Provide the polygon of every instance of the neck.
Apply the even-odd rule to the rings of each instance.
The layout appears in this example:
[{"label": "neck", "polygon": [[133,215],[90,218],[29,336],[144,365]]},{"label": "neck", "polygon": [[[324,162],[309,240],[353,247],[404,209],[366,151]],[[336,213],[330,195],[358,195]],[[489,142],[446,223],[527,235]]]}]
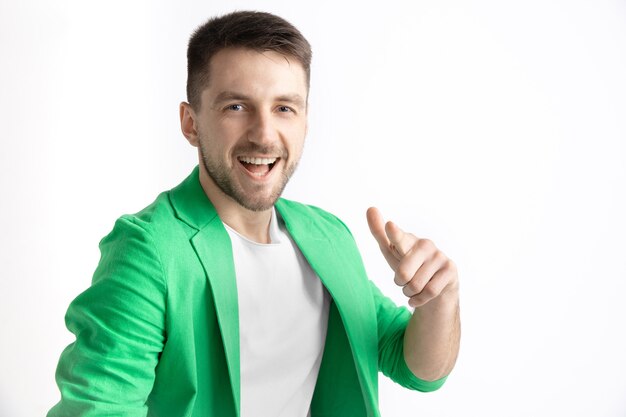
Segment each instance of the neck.
[{"label": "neck", "polygon": [[202,165],[200,163],[200,183],[205,193],[215,208],[221,220],[231,228],[247,238],[258,243],[270,243],[269,228],[272,212],[271,208],[264,211],[252,211],[242,206],[221,190],[210,177]]}]

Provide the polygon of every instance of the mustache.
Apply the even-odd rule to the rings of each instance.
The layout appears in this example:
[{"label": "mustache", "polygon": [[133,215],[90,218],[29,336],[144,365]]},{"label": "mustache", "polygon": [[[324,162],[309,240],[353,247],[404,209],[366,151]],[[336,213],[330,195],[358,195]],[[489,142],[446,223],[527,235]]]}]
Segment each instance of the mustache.
[{"label": "mustache", "polygon": [[246,154],[255,154],[270,155],[278,157],[284,159],[288,157],[288,153],[286,149],[282,147],[274,146],[266,146],[260,145],[253,143],[248,144],[244,145],[233,148],[233,154],[237,155]]}]

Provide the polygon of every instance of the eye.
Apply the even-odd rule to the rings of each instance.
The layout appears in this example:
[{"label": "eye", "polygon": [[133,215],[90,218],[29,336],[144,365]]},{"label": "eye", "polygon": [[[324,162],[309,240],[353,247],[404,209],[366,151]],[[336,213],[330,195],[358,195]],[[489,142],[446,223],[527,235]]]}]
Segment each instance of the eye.
[{"label": "eye", "polygon": [[227,110],[238,112],[243,110],[243,106],[240,104],[231,104],[226,107],[226,111]]},{"label": "eye", "polygon": [[283,113],[294,112],[293,109],[287,106],[279,106],[278,109],[278,111]]}]

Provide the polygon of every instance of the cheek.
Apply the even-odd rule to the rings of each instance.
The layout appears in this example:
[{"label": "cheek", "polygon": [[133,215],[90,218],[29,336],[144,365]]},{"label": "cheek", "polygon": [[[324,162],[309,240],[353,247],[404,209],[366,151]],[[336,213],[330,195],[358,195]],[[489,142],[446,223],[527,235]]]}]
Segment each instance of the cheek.
[{"label": "cheek", "polygon": [[302,157],[304,146],[304,139],[300,138],[298,141],[294,141],[290,146],[289,151],[288,149],[289,155],[289,164],[295,164],[299,162]]},{"label": "cheek", "polygon": [[301,123],[289,126],[287,130],[290,144],[291,147],[295,149],[302,149],[304,142],[306,134],[306,123]]},{"label": "cheek", "polygon": [[212,123],[206,127],[206,135],[204,135],[208,142],[207,145],[209,145],[213,148],[218,149],[222,151],[226,151],[234,146],[237,142],[238,138],[242,137],[243,131],[240,124],[228,120],[223,120],[216,123]]}]

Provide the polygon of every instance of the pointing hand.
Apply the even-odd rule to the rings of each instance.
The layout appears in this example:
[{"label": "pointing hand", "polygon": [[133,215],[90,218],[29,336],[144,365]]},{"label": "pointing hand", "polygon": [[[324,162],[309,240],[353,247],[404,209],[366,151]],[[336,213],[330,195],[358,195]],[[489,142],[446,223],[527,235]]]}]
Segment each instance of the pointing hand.
[{"label": "pointing hand", "polygon": [[458,274],[455,264],[428,239],[419,238],[412,234],[405,232],[394,223],[390,221],[385,223],[379,209],[372,207],[367,210],[367,218],[370,231],[378,243],[381,251],[387,262],[395,274],[394,280],[397,285],[403,287],[403,292],[409,299],[409,306],[414,307],[420,307],[446,293],[458,291]]}]

